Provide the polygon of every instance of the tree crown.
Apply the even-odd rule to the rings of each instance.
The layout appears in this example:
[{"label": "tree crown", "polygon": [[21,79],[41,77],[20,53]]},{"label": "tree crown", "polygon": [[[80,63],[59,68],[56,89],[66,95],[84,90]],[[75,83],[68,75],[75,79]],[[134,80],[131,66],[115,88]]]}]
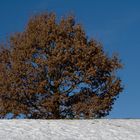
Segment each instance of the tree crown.
[{"label": "tree crown", "polygon": [[1,118],[4,118],[8,113],[12,113],[14,118],[23,113],[28,118],[42,118],[46,119],[53,118],[59,119],[60,118],[98,118],[106,116],[112,108],[114,102],[122,90],[121,79],[116,76],[116,71],[123,67],[117,56],[110,57],[105,53],[101,44],[94,39],[88,40],[84,30],[80,24],[76,24],[73,16],[69,16],[58,21],[56,21],[56,15],[53,13],[45,13],[40,15],[35,16],[30,19],[24,32],[16,33],[10,37],[9,49],[3,48],[0,52],[0,106],[1,104],[0,113]]}]

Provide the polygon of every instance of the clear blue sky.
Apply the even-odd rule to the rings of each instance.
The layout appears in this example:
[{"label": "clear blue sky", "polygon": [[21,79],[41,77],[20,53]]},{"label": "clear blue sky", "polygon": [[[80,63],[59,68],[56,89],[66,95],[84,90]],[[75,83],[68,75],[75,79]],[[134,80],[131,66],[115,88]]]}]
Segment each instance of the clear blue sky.
[{"label": "clear blue sky", "polygon": [[106,51],[110,54],[115,51],[119,53],[123,63],[125,64],[124,68],[119,74],[122,78],[125,89],[115,104],[113,109],[108,118],[140,118],[140,0],[115,0],[117,1],[109,0],[27,0],[29,1],[21,0],[0,0],[0,42],[5,40],[11,33],[18,31],[23,31],[26,24],[30,16],[36,13],[44,11],[55,11],[59,17],[60,17],[69,13],[74,13],[76,17],[78,22],[82,23],[85,29],[88,36],[93,37],[99,41],[103,44]]}]

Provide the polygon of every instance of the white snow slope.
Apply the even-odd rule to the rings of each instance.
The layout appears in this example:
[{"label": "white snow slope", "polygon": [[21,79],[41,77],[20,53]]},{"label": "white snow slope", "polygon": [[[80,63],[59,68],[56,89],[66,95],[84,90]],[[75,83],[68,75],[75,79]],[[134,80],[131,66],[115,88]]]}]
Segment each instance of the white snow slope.
[{"label": "white snow slope", "polygon": [[24,119],[26,120],[0,120],[0,140],[140,140],[140,119],[104,119],[84,120],[28,120]]}]

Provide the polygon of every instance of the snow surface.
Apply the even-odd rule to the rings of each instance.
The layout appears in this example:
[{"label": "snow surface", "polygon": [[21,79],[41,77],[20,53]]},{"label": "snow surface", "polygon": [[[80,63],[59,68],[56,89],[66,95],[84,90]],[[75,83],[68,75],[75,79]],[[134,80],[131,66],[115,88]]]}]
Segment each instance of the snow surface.
[{"label": "snow surface", "polygon": [[93,120],[0,120],[0,140],[140,140],[140,119],[95,119]]}]

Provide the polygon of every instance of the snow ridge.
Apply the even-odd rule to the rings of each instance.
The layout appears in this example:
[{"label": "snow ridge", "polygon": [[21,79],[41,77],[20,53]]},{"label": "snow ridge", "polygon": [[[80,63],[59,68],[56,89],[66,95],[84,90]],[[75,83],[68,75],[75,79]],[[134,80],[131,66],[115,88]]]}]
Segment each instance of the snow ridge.
[{"label": "snow ridge", "polygon": [[26,120],[0,120],[0,140],[140,140],[140,119],[104,119],[84,120],[28,120],[24,119]]}]

